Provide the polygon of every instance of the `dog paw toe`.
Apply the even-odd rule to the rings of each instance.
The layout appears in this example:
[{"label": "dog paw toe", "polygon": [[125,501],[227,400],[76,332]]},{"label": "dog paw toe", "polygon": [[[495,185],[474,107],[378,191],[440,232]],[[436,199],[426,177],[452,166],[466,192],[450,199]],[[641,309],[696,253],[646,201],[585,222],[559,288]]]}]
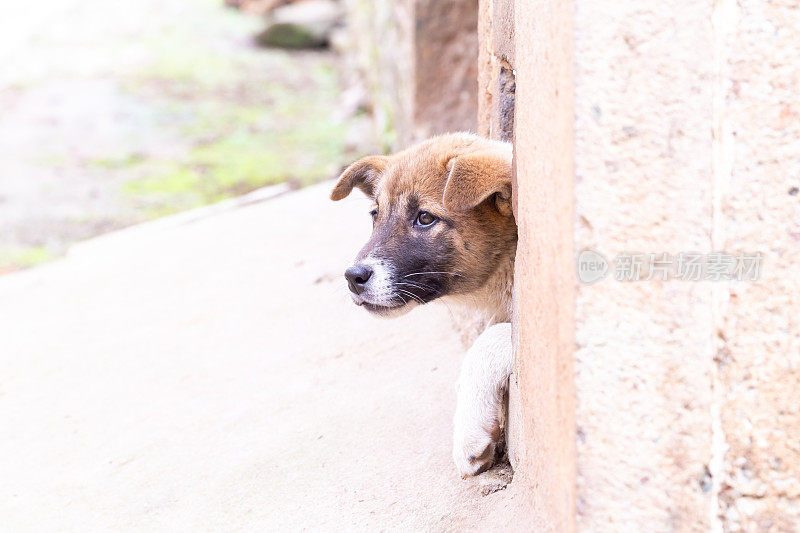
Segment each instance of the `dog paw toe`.
[{"label": "dog paw toe", "polygon": [[490,468],[494,462],[497,453],[500,430],[496,425],[490,432],[481,428],[468,432],[456,432],[453,450],[453,459],[462,478],[479,475]]}]

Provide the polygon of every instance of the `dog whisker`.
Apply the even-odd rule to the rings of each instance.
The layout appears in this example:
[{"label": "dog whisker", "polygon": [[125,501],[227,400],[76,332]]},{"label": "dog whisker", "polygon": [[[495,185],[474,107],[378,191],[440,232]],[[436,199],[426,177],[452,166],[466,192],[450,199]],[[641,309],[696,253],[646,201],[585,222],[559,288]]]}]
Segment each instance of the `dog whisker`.
[{"label": "dog whisker", "polygon": [[416,301],[422,304],[424,304],[424,302],[418,297],[409,291],[402,289],[398,289],[398,294],[401,298],[402,300],[402,296],[400,296],[401,293],[406,295],[410,297]]},{"label": "dog whisker", "polygon": [[403,276],[405,278],[416,275],[434,274],[443,275],[450,275],[462,277],[466,277],[465,276],[456,272],[433,271],[428,272],[427,270],[423,272],[417,272],[408,274]]},{"label": "dog whisker", "polygon": [[411,287],[418,288],[425,290],[434,290],[434,287],[424,284],[412,282],[398,282],[397,285],[403,285]]}]

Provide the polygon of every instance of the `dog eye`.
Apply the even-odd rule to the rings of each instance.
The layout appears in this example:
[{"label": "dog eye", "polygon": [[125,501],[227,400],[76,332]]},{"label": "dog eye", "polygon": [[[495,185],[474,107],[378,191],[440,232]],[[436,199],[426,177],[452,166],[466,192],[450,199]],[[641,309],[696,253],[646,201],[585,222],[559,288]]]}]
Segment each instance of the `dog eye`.
[{"label": "dog eye", "polygon": [[436,217],[429,213],[422,210],[417,216],[415,223],[419,226],[426,227],[431,225],[437,221]]},{"label": "dog eye", "polygon": [[378,209],[377,207],[373,209],[369,212],[369,213],[373,220],[373,222],[376,218],[378,214]]}]

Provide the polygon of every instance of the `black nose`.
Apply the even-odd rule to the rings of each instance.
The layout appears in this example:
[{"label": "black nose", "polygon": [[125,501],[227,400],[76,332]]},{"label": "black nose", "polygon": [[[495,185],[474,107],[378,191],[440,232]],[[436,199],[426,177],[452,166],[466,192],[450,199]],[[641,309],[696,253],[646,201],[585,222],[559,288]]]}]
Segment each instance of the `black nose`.
[{"label": "black nose", "polygon": [[345,276],[348,282],[348,285],[351,291],[356,294],[361,294],[365,289],[368,281],[373,273],[372,269],[370,267],[362,265],[357,265],[347,269],[345,272]]}]

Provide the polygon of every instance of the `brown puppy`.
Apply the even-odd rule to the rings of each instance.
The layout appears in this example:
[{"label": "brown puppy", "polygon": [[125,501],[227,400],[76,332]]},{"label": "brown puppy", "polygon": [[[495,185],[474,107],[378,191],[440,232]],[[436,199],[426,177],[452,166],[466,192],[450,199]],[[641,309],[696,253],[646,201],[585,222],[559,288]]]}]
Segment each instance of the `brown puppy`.
[{"label": "brown puppy", "polygon": [[344,199],[355,186],[375,201],[372,210],[373,234],[345,275],[355,303],[380,316],[397,316],[419,305],[444,297],[468,308],[479,316],[488,326],[468,352],[459,382],[453,453],[459,471],[464,475],[476,475],[491,466],[504,423],[503,398],[513,363],[509,325],[517,233],[511,207],[511,146],[464,133],[435,137],[395,155],[366,157],[346,168],[331,193],[332,200]]}]

